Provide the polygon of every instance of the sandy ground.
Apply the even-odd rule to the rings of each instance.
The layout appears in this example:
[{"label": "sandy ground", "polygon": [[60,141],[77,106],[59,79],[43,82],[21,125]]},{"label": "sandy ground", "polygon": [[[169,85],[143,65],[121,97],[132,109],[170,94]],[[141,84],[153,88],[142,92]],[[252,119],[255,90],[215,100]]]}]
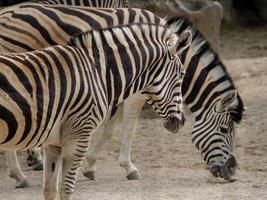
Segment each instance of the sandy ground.
[{"label": "sandy ground", "polygon": [[[97,181],[87,181],[85,177],[80,176],[73,199],[78,200],[176,200],[182,199],[229,200],[236,200],[267,199],[267,92],[267,28],[260,29],[240,29],[222,34],[221,54],[236,85],[248,109],[245,118],[238,128],[236,140],[236,156],[239,164],[239,168],[235,177],[236,181],[230,183],[212,177],[207,170],[198,152],[190,142],[190,132],[192,125],[192,121],[188,119],[186,126],[180,133],[175,135],[167,133],[162,126],[161,120],[144,114],[139,125],[133,146],[132,159],[141,172],[143,179],[138,181],[126,181],[125,173],[118,165],[118,157],[120,138],[120,134],[114,136],[106,145],[98,160]],[[42,199],[42,173],[29,170],[23,161],[23,168],[31,183],[31,187],[24,189],[14,189],[14,181],[7,176],[4,154],[0,154],[0,200],[37,200]],[[19,157],[22,161],[25,154],[21,153]]]}]

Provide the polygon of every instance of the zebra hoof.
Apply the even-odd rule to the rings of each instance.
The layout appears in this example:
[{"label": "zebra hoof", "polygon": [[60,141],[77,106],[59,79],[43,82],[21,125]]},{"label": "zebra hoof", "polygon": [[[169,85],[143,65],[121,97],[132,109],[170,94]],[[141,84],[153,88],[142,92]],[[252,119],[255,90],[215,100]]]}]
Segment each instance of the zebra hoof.
[{"label": "zebra hoof", "polygon": [[42,161],[40,161],[33,166],[32,167],[33,170],[38,171],[42,171],[43,169],[43,165]]},{"label": "zebra hoof", "polygon": [[127,176],[128,181],[129,180],[138,180],[142,179],[142,178],[138,171],[135,171],[131,173]]},{"label": "zebra hoof", "polygon": [[90,180],[95,180],[95,171],[90,171],[82,174]]},{"label": "zebra hoof", "polygon": [[19,181],[17,182],[15,188],[23,188],[30,187],[29,181],[26,179],[25,180]]}]

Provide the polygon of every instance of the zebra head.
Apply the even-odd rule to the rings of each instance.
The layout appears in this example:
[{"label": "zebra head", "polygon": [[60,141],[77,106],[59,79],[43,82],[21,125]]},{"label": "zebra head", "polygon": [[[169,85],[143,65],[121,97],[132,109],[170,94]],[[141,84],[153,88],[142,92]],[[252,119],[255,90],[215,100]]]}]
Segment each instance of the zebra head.
[{"label": "zebra head", "polygon": [[202,116],[196,119],[196,122],[192,134],[192,141],[201,152],[202,156],[207,164],[212,175],[216,177],[220,177],[226,179],[224,180],[229,180],[232,175],[234,175],[237,165],[236,159],[233,154],[234,146],[233,142],[235,134],[235,129],[236,123],[240,122],[242,118],[243,107],[243,103],[236,90],[231,90],[224,93],[221,98],[214,101]]},{"label": "zebra head", "polygon": [[[150,72],[157,76],[149,86],[144,89],[141,93],[145,95],[146,100],[159,115],[164,118],[164,126],[168,131],[176,133],[184,124],[185,119],[183,112],[183,104],[181,92],[182,80],[185,74],[185,69],[181,62],[179,57],[180,53],[190,45],[192,39],[192,35],[190,31],[185,31],[178,37],[176,33],[171,34],[166,43],[167,48],[167,53],[164,58],[160,60],[155,64],[159,66],[157,71],[152,71]],[[153,75],[150,77],[155,77]]]},{"label": "zebra head", "polygon": [[176,30],[177,34],[190,29],[193,35],[193,39],[188,49],[183,52],[181,59],[185,66],[187,72],[182,85],[182,93],[185,105],[189,108],[195,118],[195,124],[192,133],[192,141],[201,152],[202,156],[209,167],[210,171],[214,176],[229,179],[235,172],[237,164],[235,157],[233,155],[233,145],[236,123],[238,123],[242,120],[243,105],[242,101],[235,89],[235,87],[223,64],[219,59],[219,58],[199,31],[193,28],[192,23],[182,17],[175,17],[166,20],[166,24]]}]

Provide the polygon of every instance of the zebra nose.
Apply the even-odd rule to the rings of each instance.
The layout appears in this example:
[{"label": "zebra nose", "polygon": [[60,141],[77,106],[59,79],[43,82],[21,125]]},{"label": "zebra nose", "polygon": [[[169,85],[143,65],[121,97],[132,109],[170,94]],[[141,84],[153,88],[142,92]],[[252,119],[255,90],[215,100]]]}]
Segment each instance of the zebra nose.
[{"label": "zebra nose", "polygon": [[237,162],[234,156],[232,155],[230,155],[226,161],[224,165],[214,165],[210,167],[210,171],[212,175],[216,177],[220,177],[226,180],[230,180],[230,179],[235,173],[237,165]]},{"label": "zebra nose", "polygon": [[230,176],[234,175],[237,167],[237,162],[234,156],[232,155],[230,155],[227,160],[223,169],[224,171],[225,169],[225,174],[227,174],[228,172],[229,176]]},{"label": "zebra nose", "polygon": [[180,116],[182,116],[180,120],[179,118],[175,116],[171,116],[166,120],[164,120],[164,126],[169,132],[176,133],[183,127],[185,122],[185,118],[183,114],[182,112],[182,115]]},{"label": "zebra nose", "polygon": [[237,167],[237,162],[234,156],[232,155],[230,155],[227,160],[226,163],[227,166],[230,167],[234,168]]}]

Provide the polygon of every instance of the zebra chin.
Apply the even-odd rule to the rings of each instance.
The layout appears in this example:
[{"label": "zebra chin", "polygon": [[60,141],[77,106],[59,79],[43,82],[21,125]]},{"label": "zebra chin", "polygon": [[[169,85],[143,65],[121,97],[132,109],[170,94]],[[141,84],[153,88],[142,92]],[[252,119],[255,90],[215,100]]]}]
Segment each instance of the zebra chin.
[{"label": "zebra chin", "polygon": [[185,120],[184,116],[182,113],[182,117],[181,119],[176,116],[171,116],[166,119],[164,119],[164,128],[168,130],[168,131],[172,133],[176,133],[184,126]]},{"label": "zebra chin", "polygon": [[212,164],[209,169],[210,172],[213,176],[223,178],[225,180],[230,180],[230,179],[235,173],[237,165],[237,162],[234,156],[232,155],[230,155],[226,161],[226,163],[224,165]]}]

